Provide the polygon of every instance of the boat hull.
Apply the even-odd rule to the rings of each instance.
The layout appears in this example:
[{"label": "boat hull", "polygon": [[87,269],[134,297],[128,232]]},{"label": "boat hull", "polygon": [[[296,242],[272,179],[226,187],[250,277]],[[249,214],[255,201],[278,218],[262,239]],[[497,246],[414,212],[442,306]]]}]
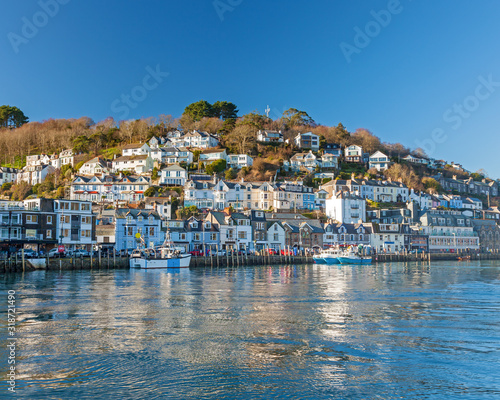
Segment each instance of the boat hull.
[{"label": "boat hull", "polygon": [[144,257],[136,258],[130,258],[130,268],[151,269],[181,268],[188,268],[190,264],[191,255],[183,255],[179,257],[169,258],[142,258]]},{"label": "boat hull", "polygon": [[327,262],[324,257],[319,257],[313,256],[313,259],[314,263],[319,264],[327,264]]},{"label": "boat hull", "polygon": [[372,262],[372,258],[370,257],[339,257],[338,260],[341,264],[351,264],[355,265],[364,264],[371,264]]}]

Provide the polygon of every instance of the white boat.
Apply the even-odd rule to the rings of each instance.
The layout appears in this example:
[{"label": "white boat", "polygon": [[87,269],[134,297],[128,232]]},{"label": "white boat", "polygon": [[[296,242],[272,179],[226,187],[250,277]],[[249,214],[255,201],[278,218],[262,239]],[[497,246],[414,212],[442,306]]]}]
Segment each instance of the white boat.
[{"label": "white boat", "polygon": [[178,268],[188,268],[190,264],[191,254],[183,254],[178,250],[174,248],[167,231],[165,242],[160,246],[156,248],[137,249],[132,252],[129,262],[130,264],[130,268],[153,269]]},{"label": "white boat", "polygon": [[318,255],[314,255],[313,258],[314,262],[320,264],[337,264],[339,263],[338,258],[339,257],[343,254],[340,248],[332,247],[334,248],[329,248],[324,250],[320,253]]}]

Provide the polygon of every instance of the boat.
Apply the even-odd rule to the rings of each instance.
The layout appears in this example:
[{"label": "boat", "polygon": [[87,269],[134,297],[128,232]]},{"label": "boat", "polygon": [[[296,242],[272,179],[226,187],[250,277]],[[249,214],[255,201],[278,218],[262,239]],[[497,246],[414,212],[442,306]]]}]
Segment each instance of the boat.
[{"label": "boat", "polygon": [[342,251],[338,248],[329,248],[322,251],[322,252],[318,254],[313,256],[313,261],[318,264],[339,264],[338,257],[342,255]]},{"label": "boat", "polygon": [[353,264],[357,265],[362,264],[372,264],[372,257],[365,254],[369,252],[369,248],[364,248],[361,244],[357,248],[350,246],[344,254],[338,257],[338,261],[342,264]]},{"label": "boat", "polygon": [[[153,269],[178,268],[188,268],[191,260],[191,254],[182,254],[179,250],[175,249],[167,231],[164,243],[160,246],[155,248],[154,247],[148,248],[138,248],[132,252],[129,262],[130,264],[130,268]],[[145,242],[140,238],[142,243]]]},{"label": "boat", "polygon": [[457,260],[460,261],[466,261],[471,260],[471,256],[469,255],[465,256],[461,256],[457,257]]}]

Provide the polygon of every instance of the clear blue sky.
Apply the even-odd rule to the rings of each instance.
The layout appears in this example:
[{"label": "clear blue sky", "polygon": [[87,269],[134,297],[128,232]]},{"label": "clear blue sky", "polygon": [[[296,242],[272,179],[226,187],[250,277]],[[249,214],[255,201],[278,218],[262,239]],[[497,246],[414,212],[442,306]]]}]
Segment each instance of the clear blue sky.
[{"label": "clear blue sky", "polygon": [[[185,106],[200,99],[231,101],[238,105],[241,114],[256,110],[262,113],[268,104],[271,109],[270,117],[276,118],[291,106],[306,111],[320,124],[335,125],[341,122],[350,130],[366,128],[385,141],[402,143],[412,148],[424,144],[433,157],[461,163],[473,172],[483,167],[491,177],[500,177],[498,158],[500,107],[500,53],[498,49],[500,5],[499,0],[426,2],[413,0],[369,1],[344,1],[318,0],[305,2],[249,0],[126,1],[62,0],[52,0],[3,2],[0,17],[0,103],[18,106],[32,121],[87,116],[97,122],[109,116],[119,119],[128,111],[127,118],[155,116],[163,114],[181,115]],[[124,108],[123,96],[132,93],[140,100]],[[155,81],[145,77],[158,67],[162,75]],[[359,31],[371,36],[354,38]]]}]

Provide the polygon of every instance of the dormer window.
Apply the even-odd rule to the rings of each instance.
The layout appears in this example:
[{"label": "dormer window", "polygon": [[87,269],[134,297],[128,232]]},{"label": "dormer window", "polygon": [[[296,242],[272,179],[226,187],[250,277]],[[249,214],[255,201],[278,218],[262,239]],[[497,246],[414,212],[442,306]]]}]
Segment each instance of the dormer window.
[{"label": "dormer window", "polygon": [[139,221],[137,222],[142,222],[143,221],[143,217],[141,216],[139,216],[137,220]]},{"label": "dormer window", "polygon": [[133,221],[133,217],[130,215],[129,214],[126,218],[127,223],[131,223]]},{"label": "dormer window", "polygon": [[196,221],[192,221],[194,222],[191,222],[191,227],[195,229],[198,228],[198,223]]},{"label": "dormer window", "polygon": [[205,224],[205,229],[211,229],[211,223],[210,221],[206,221]]}]

